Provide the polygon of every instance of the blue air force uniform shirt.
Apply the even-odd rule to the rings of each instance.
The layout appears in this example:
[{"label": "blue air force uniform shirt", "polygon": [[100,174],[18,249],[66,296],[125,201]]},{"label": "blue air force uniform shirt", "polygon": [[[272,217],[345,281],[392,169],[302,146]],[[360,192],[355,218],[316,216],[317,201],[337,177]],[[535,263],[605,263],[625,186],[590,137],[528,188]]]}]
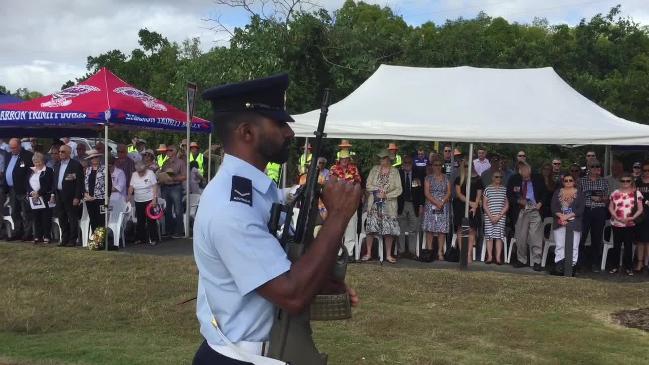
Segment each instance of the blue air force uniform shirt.
[{"label": "blue air force uniform shirt", "polygon": [[201,197],[194,226],[194,257],[199,273],[197,297],[197,316],[200,323],[200,331],[209,344],[224,345],[211,322],[213,316],[228,339],[233,342],[246,341],[259,342],[268,340],[274,314],[275,306],[258,294],[255,289],[276,277],[290,270],[291,263],[276,238],[267,229],[272,204],[280,201],[280,193],[270,178],[250,164],[238,158],[226,154],[218,172],[205,189]]}]

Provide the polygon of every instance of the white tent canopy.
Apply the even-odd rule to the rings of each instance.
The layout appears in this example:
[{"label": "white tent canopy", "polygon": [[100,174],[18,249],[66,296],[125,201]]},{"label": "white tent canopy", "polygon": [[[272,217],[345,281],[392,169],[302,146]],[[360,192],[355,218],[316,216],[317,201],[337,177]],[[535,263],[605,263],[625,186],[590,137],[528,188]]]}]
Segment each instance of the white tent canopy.
[{"label": "white tent canopy", "polygon": [[[627,121],[612,114],[578,93],[559,77],[552,68],[524,69],[492,69],[467,67],[445,68],[423,68],[381,65],[375,73],[350,95],[330,107],[325,129],[329,138],[448,141],[463,142],[542,144],[581,144],[626,145],[649,144],[649,126]],[[298,137],[311,137],[316,129],[320,111],[316,110],[292,117],[297,121],[291,125]]]}]

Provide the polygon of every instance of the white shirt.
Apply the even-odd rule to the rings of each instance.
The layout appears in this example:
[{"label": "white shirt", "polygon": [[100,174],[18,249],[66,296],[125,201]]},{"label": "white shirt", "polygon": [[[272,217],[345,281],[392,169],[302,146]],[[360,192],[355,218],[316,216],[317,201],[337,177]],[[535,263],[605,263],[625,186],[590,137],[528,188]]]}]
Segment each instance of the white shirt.
[{"label": "white shirt", "polygon": [[33,172],[29,179],[29,183],[33,191],[39,192],[40,188],[41,188],[39,178],[40,178],[40,174],[44,171],[46,167],[45,166],[40,170],[35,170],[33,167]]},{"label": "white shirt", "polygon": [[61,160],[60,162],[60,166],[58,179],[57,188],[58,190],[62,190],[62,183],[64,179],[65,175],[65,170],[66,170],[70,160],[68,159],[66,160]]},{"label": "white shirt", "polygon": [[194,225],[194,257],[199,273],[197,297],[197,313],[201,333],[210,345],[225,345],[211,323],[213,317],[218,321],[220,329],[231,342],[247,341],[256,342],[268,340],[275,311],[274,305],[256,292],[256,288],[290,270],[291,264],[279,242],[267,229],[272,204],[280,201],[280,194],[275,185],[264,173],[245,161],[226,154],[217,174],[206,187],[200,201]]},{"label": "white shirt", "polygon": [[116,196],[121,196],[122,200],[126,200],[127,191],[126,188],[126,179],[124,171],[122,169],[115,167],[113,172],[111,174],[112,187],[118,191],[116,192],[111,192],[111,197]]},{"label": "white shirt", "polygon": [[475,169],[478,174],[478,175],[482,175],[483,172],[487,170],[491,167],[489,160],[485,158],[482,162],[480,159],[475,159],[473,162]]},{"label": "white shirt", "polygon": [[130,186],[133,187],[133,196],[135,202],[145,202],[153,200],[153,187],[157,184],[157,180],[155,175],[152,170],[146,169],[145,176],[140,176],[139,172],[134,172],[131,178],[130,182]]}]

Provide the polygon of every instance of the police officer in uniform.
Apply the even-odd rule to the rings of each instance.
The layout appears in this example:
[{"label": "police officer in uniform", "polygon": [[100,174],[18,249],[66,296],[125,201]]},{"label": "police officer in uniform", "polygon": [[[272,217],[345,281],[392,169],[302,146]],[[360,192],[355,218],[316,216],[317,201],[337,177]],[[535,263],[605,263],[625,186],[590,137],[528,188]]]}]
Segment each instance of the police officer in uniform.
[{"label": "police officer in uniform", "polygon": [[[306,311],[314,296],[331,285],[329,274],[334,263],[347,223],[359,204],[361,191],[359,185],[332,178],[324,187],[322,198],[330,214],[309,249],[300,259],[292,263],[275,237],[267,229],[272,204],[281,200],[280,192],[264,171],[268,162],[283,163],[287,161],[290,143],[295,135],[287,122],[294,121],[285,110],[285,92],[288,86],[288,76],[284,74],[267,78],[220,86],[206,91],[202,96],[212,102],[214,113],[214,129],[223,144],[225,155],[219,171],[204,190],[194,223],[194,255],[199,274],[197,296],[197,315],[204,340],[194,358],[194,364],[273,364],[281,362],[263,356],[267,344],[276,306],[294,315]],[[347,288],[353,305],[358,304],[358,297],[352,289]]]}]

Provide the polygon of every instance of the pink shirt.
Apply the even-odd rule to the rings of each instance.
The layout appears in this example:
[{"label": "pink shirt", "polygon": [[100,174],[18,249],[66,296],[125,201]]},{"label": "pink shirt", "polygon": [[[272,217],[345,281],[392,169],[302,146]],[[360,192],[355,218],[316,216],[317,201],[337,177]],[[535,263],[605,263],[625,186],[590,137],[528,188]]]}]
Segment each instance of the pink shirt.
[{"label": "pink shirt", "polygon": [[[614,206],[615,215],[611,219],[611,224],[616,227],[632,227],[636,224],[632,221],[627,222],[625,226],[619,219],[631,217],[633,209],[634,210],[633,193],[624,193],[619,190],[615,190],[611,195],[611,201]],[[643,196],[638,190],[634,190],[636,194],[637,204],[639,206],[643,204]]]}]

